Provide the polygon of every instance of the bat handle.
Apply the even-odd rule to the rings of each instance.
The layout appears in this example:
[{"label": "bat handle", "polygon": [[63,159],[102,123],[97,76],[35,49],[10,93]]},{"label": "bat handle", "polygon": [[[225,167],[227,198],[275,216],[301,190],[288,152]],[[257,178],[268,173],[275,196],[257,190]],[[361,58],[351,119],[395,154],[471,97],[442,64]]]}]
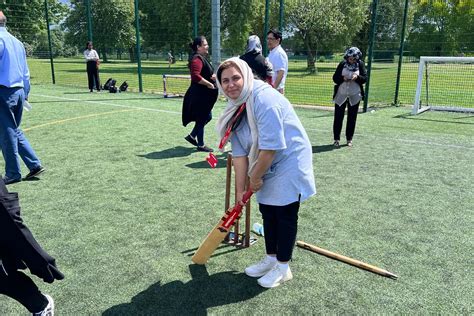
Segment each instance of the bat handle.
[{"label": "bat handle", "polygon": [[247,203],[251,197],[253,193],[251,190],[248,190],[243,196],[242,201],[244,204],[248,204]]}]

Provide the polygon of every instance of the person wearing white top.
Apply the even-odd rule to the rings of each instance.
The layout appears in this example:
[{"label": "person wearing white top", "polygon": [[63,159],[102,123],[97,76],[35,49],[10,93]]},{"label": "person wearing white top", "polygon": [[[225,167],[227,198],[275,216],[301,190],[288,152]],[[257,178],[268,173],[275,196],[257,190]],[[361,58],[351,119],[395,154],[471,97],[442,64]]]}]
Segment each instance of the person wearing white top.
[{"label": "person wearing white top", "polygon": [[[306,132],[289,101],[267,83],[254,79],[251,69],[246,62],[238,58],[231,58],[222,63],[217,72],[219,90],[229,99],[227,105],[217,122],[217,131],[222,139],[220,148],[225,148],[225,143],[230,140],[232,149],[235,178],[236,199],[240,204],[245,190],[256,192],[256,197],[263,220],[266,256],[261,261],[246,268],[245,273],[251,277],[258,277],[258,284],[263,287],[272,288],[292,279],[293,276],[288,264],[291,259],[297,232],[298,214],[301,203],[316,193],[312,159],[312,148]],[[247,186],[247,176],[250,180]]]},{"label": "person wearing white top", "polygon": [[272,84],[274,88],[278,90],[282,94],[284,94],[285,83],[288,71],[288,58],[286,53],[281,46],[282,36],[281,32],[274,30],[270,30],[267,34],[267,44],[270,51],[268,58],[273,67],[273,71]]},{"label": "person wearing white top", "polygon": [[100,83],[98,70],[99,68],[99,56],[97,52],[93,49],[93,45],[91,41],[88,41],[86,45],[86,49],[84,52],[84,56],[86,60],[87,66],[88,85],[90,92],[93,92],[94,84],[97,91],[100,91]]}]

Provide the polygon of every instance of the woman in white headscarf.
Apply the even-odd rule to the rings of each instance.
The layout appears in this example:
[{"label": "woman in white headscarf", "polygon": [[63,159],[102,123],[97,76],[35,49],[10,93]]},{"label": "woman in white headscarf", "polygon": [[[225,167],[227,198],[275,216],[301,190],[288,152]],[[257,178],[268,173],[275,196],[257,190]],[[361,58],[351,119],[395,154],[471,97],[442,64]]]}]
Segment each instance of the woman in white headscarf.
[{"label": "woman in white headscarf", "polygon": [[334,89],[334,94],[335,112],[333,125],[334,143],[335,148],[340,146],[340,135],[344,118],[346,104],[348,108],[348,114],[346,126],[346,140],[349,147],[353,146],[352,140],[353,138],[360,101],[364,99],[364,91],[363,86],[367,79],[367,75],[364,63],[361,59],[362,55],[361,51],[356,47],[352,47],[346,50],[344,57],[344,61],[340,62],[333,76],[333,80],[335,84]]},{"label": "woman in white headscarf", "polygon": [[[316,193],[312,163],[312,149],[307,135],[292,106],[285,97],[266,83],[255,79],[249,66],[239,58],[231,58],[222,63],[217,71],[218,87],[228,99],[228,104],[218,120],[217,129],[222,140],[219,147],[222,151],[227,141],[231,141],[235,174],[236,201],[241,201],[245,190],[249,189],[255,192],[260,211],[262,215],[265,234],[266,254],[263,260],[245,269],[245,273],[252,277],[259,277],[258,282],[261,286],[268,288],[277,286],[293,277],[288,264],[291,258],[297,231],[298,210],[301,202]],[[249,187],[245,187],[250,176]]]},{"label": "woman in white headscarf", "polygon": [[248,38],[246,50],[244,54],[239,57],[243,60],[250,66],[255,77],[268,83],[271,84],[273,72],[271,63],[262,55],[262,48],[260,40],[257,35],[252,35]]}]

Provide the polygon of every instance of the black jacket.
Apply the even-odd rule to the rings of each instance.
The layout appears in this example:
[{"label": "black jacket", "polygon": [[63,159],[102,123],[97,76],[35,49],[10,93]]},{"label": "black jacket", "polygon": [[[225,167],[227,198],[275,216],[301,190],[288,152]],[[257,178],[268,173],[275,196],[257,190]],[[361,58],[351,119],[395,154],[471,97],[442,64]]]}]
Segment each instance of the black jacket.
[{"label": "black jacket", "polygon": [[[364,62],[360,60],[358,61],[359,65],[359,73],[358,77],[355,81],[359,84],[361,91],[362,98],[364,101],[365,95],[363,85],[364,84],[366,83],[367,79],[367,74]],[[334,88],[333,97],[334,99],[336,95],[339,87],[344,81],[344,77],[342,76],[342,72],[345,61],[341,61],[343,62],[340,62],[336,69],[335,73],[333,75],[333,80],[335,84]]]},{"label": "black jacket", "polygon": [[262,54],[258,53],[254,50],[249,52],[248,52],[241,56],[240,55],[240,59],[244,60],[249,66],[252,70],[255,76],[256,75],[260,80],[264,81],[267,81],[268,75],[268,74],[271,70],[266,62],[265,58]]},{"label": "black jacket", "polygon": [[9,193],[2,179],[0,179],[0,269],[4,269],[7,274],[14,271],[27,268],[35,275],[41,278],[46,282],[51,283],[56,279],[60,280],[65,277],[56,266],[55,259],[42,249],[28,228],[24,223],[20,215],[20,209],[18,195],[17,193]]}]

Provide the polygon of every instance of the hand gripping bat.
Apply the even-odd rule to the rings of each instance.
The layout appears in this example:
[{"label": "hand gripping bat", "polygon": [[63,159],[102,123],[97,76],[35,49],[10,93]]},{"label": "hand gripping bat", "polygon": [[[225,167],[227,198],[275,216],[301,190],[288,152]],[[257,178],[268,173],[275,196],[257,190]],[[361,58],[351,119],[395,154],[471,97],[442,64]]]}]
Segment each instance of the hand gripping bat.
[{"label": "hand gripping bat", "polygon": [[[228,233],[231,227],[234,223],[241,215],[243,206],[238,203],[232,208],[229,208],[225,213],[218,224],[210,231],[208,235],[201,244],[196,252],[192,257],[192,261],[197,264],[205,264],[215,250],[224,239]],[[253,192],[249,190],[244,195],[242,201],[244,205],[248,202],[253,193]]]}]

